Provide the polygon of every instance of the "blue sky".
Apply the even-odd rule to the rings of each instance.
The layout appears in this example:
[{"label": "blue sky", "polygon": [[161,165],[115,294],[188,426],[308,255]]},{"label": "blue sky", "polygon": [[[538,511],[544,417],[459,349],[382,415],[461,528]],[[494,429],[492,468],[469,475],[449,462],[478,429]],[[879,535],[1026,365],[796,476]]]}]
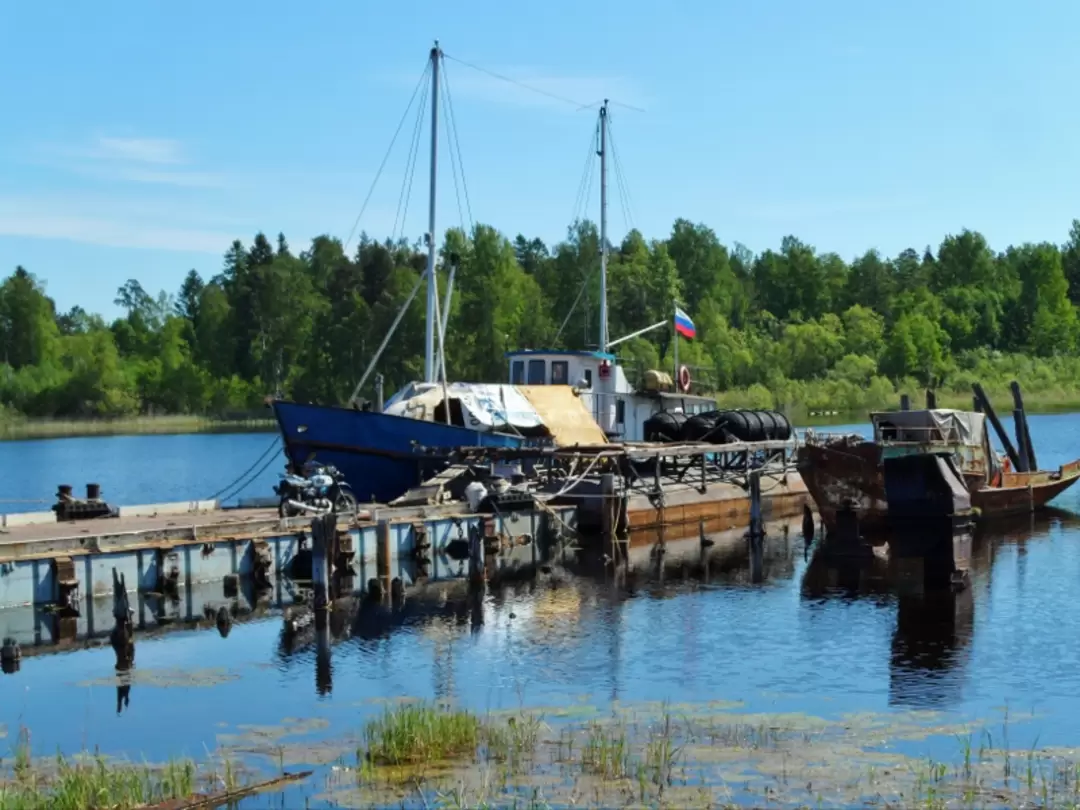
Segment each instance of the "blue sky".
[{"label": "blue sky", "polygon": [[[892,255],[910,245],[920,249],[965,226],[983,231],[995,247],[1027,240],[1065,241],[1071,219],[1080,215],[1080,107],[1074,99],[1080,5],[1066,0],[1017,5],[1000,0],[892,3],[846,0],[735,3],[728,0],[516,3],[488,2],[131,2],[6,3],[0,15],[0,272],[22,264],[42,278],[58,304],[114,314],[114,289],[133,276],[151,292],[175,290],[190,267],[212,276],[232,238],[283,231],[296,250],[320,232],[347,236],[436,39],[451,56],[585,105],[607,97],[645,111],[612,108],[613,129],[631,205],[626,221],[613,173],[609,219],[614,240],[633,224],[650,237],[664,237],[678,215],[710,224],[724,241],[761,251],[789,233],[849,258],[872,246]],[[450,60],[446,64],[473,217],[505,231],[560,240],[572,216],[596,113],[514,86]],[[360,226],[375,236],[391,233],[405,169],[411,119],[399,139]],[[416,237],[426,229],[426,135],[404,232]],[[444,140],[438,229],[461,223]],[[596,217],[599,196],[593,183],[588,214]]]}]

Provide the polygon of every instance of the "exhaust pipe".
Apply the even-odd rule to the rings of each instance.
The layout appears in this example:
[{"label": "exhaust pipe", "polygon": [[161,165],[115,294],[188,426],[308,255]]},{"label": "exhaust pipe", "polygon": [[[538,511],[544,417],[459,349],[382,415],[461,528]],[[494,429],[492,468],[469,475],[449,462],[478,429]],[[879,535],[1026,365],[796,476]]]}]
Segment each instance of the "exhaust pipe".
[{"label": "exhaust pipe", "polygon": [[325,514],[328,510],[302,503],[292,499],[288,499],[286,502],[289,507],[306,512],[318,514]]}]

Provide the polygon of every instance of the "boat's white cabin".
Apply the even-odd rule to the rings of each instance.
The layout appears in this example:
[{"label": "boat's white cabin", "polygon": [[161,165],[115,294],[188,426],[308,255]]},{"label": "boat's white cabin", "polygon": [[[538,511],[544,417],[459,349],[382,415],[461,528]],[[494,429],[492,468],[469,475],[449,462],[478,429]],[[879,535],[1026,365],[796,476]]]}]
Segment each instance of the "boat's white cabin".
[{"label": "boat's white cabin", "polygon": [[521,350],[506,353],[509,364],[509,382],[513,385],[568,385],[578,389],[581,400],[598,424],[610,438],[627,441],[644,441],[644,421],[661,410],[676,411],[692,414],[716,409],[716,402],[710,398],[656,390],[637,390],[630,383],[614,354],[596,351]]}]

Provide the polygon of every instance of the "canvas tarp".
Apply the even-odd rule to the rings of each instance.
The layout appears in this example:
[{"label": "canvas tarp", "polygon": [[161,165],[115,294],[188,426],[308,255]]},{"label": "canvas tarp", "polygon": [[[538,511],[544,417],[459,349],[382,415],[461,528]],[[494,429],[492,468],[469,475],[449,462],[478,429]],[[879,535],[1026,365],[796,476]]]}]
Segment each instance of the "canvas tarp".
[{"label": "canvas tarp", "polygon": [[[480,431],[505,430],[510,426],[519,430],[532,431],[543,426],[544,422],[533,406],[511,385],[454,382],[446,385],[446,392],[449,398],[460,403],[465,427]],[[385,409],[388,414],[431,421],[435,420],[435,409],[444,399],[444,389],[440,383],[422,386],[416,385],[417,393],[389,404]]]},{"label": "canvas tarp", "polygon": [[[606,443],[606,437],[583,403],[570,386],[555,385],[517,386],[506,384],[492,384],[455,382],[446,385],[446,393],[450,400],[460,403],[463,426],[478,431],[520,432],[535,435],[540,432],[549,434],[558,446]],[[442,410],[436,411],[443,401],[444,396],[442,384],[417,384],[414,390],[385,407],[388,414],[430,421],[441,418]],[[451,408],[452,419],[457,423],[457,416]]]},{"label": "canvas tarp", "polygon": [[944,442],[974,446],[982,446],[985,438],[985,416],[980,413],[946,409],[895,411],[871,414],[871,418],[874,425],[876,438],[893,441],[918,443],[935,442]]},{"label": "canvas tarp", "polygon": [[555,385],[516,386],[522,396],[531,404],[542,420],[558,447],[603,444],[607,442],[606,436],[579,397],[570,386]]}]

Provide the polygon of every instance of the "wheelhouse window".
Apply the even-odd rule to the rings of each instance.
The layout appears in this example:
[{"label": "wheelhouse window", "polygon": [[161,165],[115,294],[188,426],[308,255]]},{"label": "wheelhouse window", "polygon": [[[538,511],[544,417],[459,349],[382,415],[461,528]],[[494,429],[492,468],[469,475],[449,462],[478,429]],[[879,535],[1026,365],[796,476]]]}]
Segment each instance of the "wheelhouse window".
[{"label": "wheelhouse window", "polygon": [[541,385],[545,384],[545,360],[528,360],[528,377],[527,384],[532,385]]},{"label": "wheelhouse window", "polygon": [[592,388],[592,369],[585,369],[584,374],[585,388],[590,389]]},{"label": "wheelhouse window", "polygon": [[568,384],[568,361],[553,361],[551,365],[551,379],[550,381],[552,385],[564,385]]},{"label": "wheelhouse window", "polygon": [[511,383],[512,384],[516,385],[525,383],[525,363],[521,360],[516,360],[512,362]]},{"label": "wheelhouse window", "polygon": [[625,423],[625,401],[621,398],[616,400],[616,416],[615,420],[617,424],[621,425]]}]

